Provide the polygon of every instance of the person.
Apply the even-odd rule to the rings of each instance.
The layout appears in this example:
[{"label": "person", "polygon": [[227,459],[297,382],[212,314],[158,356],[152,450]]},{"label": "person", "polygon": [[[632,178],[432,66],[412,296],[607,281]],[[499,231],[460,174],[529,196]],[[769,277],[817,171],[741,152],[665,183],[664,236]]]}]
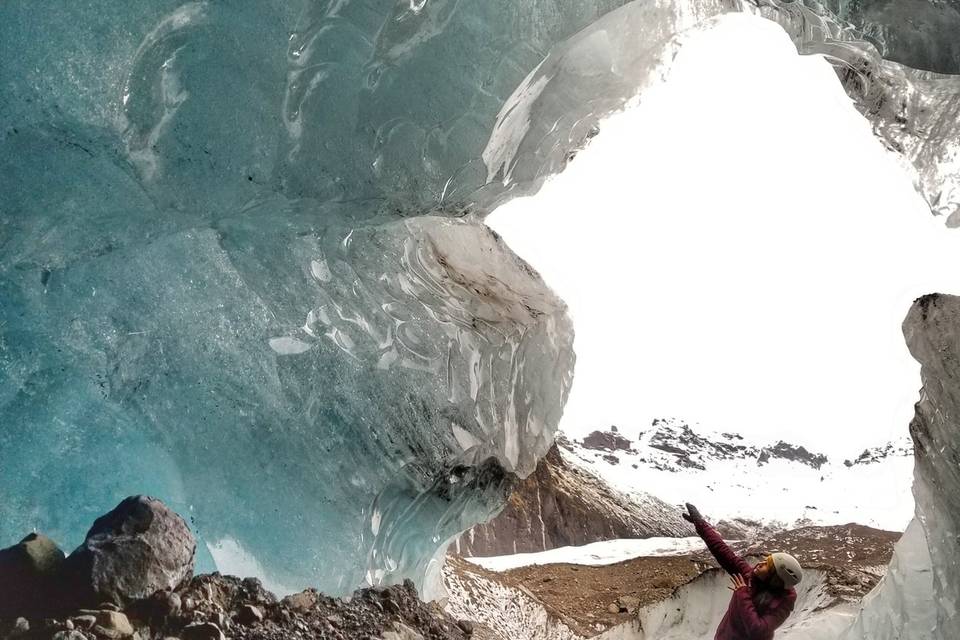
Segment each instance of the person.
[{"label": "person", "polygon": [[794,608],[797,595],[794,587],[802,580],[802,568],[794,557],[786,553],[773,553],[753,567],[730,548],[694,505],[687,503],[683,517],[694,525],[697,532],[722,568],[732,576],[730,588],[733,592],[729,606],[716,631],[714,640],[772,640],[775,630],[782,625]]}]

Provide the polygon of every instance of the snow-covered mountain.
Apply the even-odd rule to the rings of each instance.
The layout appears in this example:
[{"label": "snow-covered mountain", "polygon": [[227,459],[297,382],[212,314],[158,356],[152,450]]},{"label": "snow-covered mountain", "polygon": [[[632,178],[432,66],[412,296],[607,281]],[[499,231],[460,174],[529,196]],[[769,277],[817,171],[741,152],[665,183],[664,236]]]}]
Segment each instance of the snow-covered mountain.
[{"label": "snow-covered mountain", "polygon": [[695,503],[712,521],[726,520],[733,530],[768,525],[779,529],[813,524],[834,525],[853,522],[894,531],[903,531],[914,513],[912,490],[913,452],[909,438],[866,450],[854,460],[832,460],[827,456],[784,441],[772,443],[755,442],[734,433],[713,433],[674,419],[658,419],[633,438],[613,427],[605,431],[595,431],[577,442],[561,437],[558,441],[565,460],[598,476],[617,489],[640,500],[652,495],[669,504]]}]

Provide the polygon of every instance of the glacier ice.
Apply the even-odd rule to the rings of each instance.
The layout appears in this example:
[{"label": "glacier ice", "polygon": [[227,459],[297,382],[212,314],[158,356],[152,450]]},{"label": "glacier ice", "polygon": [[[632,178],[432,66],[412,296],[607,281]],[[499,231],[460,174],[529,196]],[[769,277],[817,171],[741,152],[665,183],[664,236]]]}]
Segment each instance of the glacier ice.
[{"label": "glacier ice", "polygon": [[929,549],[936,616],[935,638],[960,638],[960,491],[960,425],[957,418],[960,407],[960,297],[932,294],[918,299],[911,308],[903,324],[904,334],[912,356],[921,363],[922,391],[910,429],[916,451],[914,492],[917,503],[917,517],[922,525]]},{"label": "glacier ice", "polygon": [[957,490],[960,485],[960,423],[957,419],[960,401],[960,297],[931,293],[915,301],[903,322],[903,331],[910,353],[921,365],[922,389],[910,427],[915,452],[914,493],[916,504],[916,516],[894,549],[894,554],[884,578],[864,600],[856,618],[840,637],[844,640],[892,640],[902,638],[913,640],[948,640],[960,636],[960,501]]},{"label": "glacier ice", "polygon": [[864,598],[859,614],[852,625],[842,637],[846,640],[894,640],[908,637],[912,640],[933,640],[936,626],[936,609],[930,605],[934,600],[931,562],[927,541],[923,529],[918,520],[913,519],[894,549],[894,555],[881,582]]},{"label": "glacier ice", "polygon": [[857,25],[864,38],[873,44],[885,58],[914,68],[952,74],[960,73],[960,43],[955,36],[960,30],[960,8],[954,3],[919,0],[898,1],[890,0],[826,0],[825,6],[843,19]]},{"label": "glacier ice", "polygon": [[[221,219],[215,228],[188,229],[77,261],[43,276],[36,268],[15,270],[4,282],[4,341],[3,520],[6,534],[38,527],[71,544],[100,505],[133,491],[160,495],[187,515],[206,544],[234,543],[262,563],[275,583],[302,587],[321,575],[330,591],[357,586],[367,566],[378,580],[418,574],[440,543],[500,506],[510,485],[507,473],[526,474],[549,446],[570,381],[572,333],[562,303],[483,226],[459,220],[426,217],[340,231],[317,229],[323,211],[298,214],[273,204],[250,209],[250,218]],[[23,311],[43,307],[43,322],[27,322]]]},{"label": "glacier ice", "polygon": [[[528,75],[503,106],[483,155],[490,173],[484,193],[498,203],[514,195],[524,195],[541,184],[544,178],[562,169],[573,153],[595,133],[598,121],[630,100],[642,99],[644,90],[667,78],[677,51],[697,31],[711,28],[719,17],[732,11],[760,15],[781,25],[802,54],[821,54],[834,65],[842,84],[859,111],[870,121],[877,138],[914,168],[916,186],[935,215],[945,216],[947,226],[960,226],[960,75],[917,70],[885,59],[857,26],[837,17],[816,2],[781,2],[777,0],[651,0],[637,0],[611,12],[551,50],[548,56]],[[954,41],[945,36],[936,46],[949,50]],[[944,65],[953,72],[956,65]]]},{"label": "glacier ice", "polygon": [[591,0],[366,2],[317,0],[245,2],[76,0],[49,3],[9,0],[0,4],[0,416],[0,538],[12,540],[37,527],[67,546],[80,541],[86,523],[129,493],[153,493],[187,516],[210,554],[200,562],[257,566],[273,584],[344,592],[364,581],[389,581],[436,572],[432,559],[452,535],[499,509],[513,477],[528,474],[551,441],[573,375],[572,330],[562,302],[476,218],[507,197],[533,190],[591,136],[599,119],[665,75],[685,29],[708,28],[713,15],[749,10],[782,23],[803,52],[826,52],[881,139],[912,162],[932,210],[958,223],[957,79],[884,61],[854,26],[813,4],[728,0]]}]

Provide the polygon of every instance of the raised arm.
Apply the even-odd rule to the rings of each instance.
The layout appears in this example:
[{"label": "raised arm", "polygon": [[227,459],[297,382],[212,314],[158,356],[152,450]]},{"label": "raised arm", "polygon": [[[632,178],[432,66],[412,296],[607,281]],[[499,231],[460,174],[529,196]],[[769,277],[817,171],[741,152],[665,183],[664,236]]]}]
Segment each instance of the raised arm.
[{"label": "raised arm", "polygon": [[693,524],[698,534],[704,541],[709,550],[723,569],[732,575],[740,574],[747,578],[752,574],[752,567],[732,550],[722,539],[716,531],[703,517],[694,505],[686,503],[688,513],[682,514],[684,518]]},{"label": "raised arm", "polygon": [[734,597],[738,600],[736,609],[739,613],[740,626],[747,635],[743,640],[773,640],[774,632],[783,623],[793,610],[796,598],[796,592],[792,589],[787,591],[787,595],[780,606],[767,612],[762,616],[758,614],[747,588],[741,588],[734,591]]}]

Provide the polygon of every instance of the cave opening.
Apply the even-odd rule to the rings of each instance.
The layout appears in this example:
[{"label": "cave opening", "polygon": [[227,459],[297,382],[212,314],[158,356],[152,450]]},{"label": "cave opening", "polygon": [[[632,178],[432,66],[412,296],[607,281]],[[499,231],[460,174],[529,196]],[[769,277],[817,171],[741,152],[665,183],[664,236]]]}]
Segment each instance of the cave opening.
[{"label": "cave opening", "polygon": [[[895,532],[912,531],[900,549],[921,574],[923,535],[914,519],[912,444],[907,429],[914,412],[920,368],[904,343],[901,322],[912,301],[930,291],[957,291],[960,284],[955,233],[945,230],[913,185],[911,167],[878,140],[822,55],[801,56],[779,25],[752,16],[727,15],[683,45],[665,80],[601,121],[588,144],[532,196],[516,198],[498,208],[485,221],[567,301],[576,331],[577,374],[559,429],[566,438],[585,442],[599,431],[621,443],[588,461],[619,490],[654,493],[673,505],[692,500],[720,517],[773,522],[788,527],[858,523]],[[665,423],[680,440],[702,436],[767,445],[787,443],[823,455],[823,462],[801,472],[802,466],[715,461],[691,475],[650,473],[639,452]],[[687,638],[710,632],[726,605],[710,600],[722,581],[704,575],[647,616],[645,624],[664,614],[651,637]],[[825,608],[824,580],[808,582],[799,606],[804,612],[787,637],[835,637],[849,625],[857,609],[837,610],[820,619],[806,618]],[[856,465],[884,448],[901,452],[877,465]],[[704,612],[669,620],[672,609]]]},{"label": "cave opening", "polygon": [[[912,300],[929,291],[958,288],[956,238],[933,218],[911,183],[909,169],[879,143],[843,91],[830,65],[820,56],[800,56],[778,25],[755,17],[730,14],[682,48],[667,81],[599,124],[600,134],[534,196],[514,199],[485,219],[568,302],[576,327],[577,372],[560,429],[575,438],[612,425],[633,438],[656,418],[680,418],[710,430],[802,445],[836,460],[853,459],[865,449],[907,437],[919,368],[904,346],[899,323]],[[905,526],[913,507],[886,521]],[[909,468],[896,481],[909,484]]]}]

